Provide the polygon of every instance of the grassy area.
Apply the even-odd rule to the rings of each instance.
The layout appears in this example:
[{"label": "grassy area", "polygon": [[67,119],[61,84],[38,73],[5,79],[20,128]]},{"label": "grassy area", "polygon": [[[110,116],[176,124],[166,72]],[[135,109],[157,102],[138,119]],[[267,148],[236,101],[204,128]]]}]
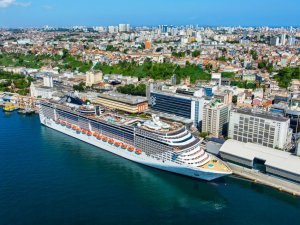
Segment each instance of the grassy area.
[{"label": "grassy area", "polygon": [[122,62],[111,66],[104,64],[99,63],[94,67],[100,70],[105,74],[120,74],[142,78],[148,77],[152,78],[156,80],[165,80],[170,79],[173,74],[176,74],[178,82],[183,78],[190,76],[192,84],[199,80],[211,80],[211,75],[205,72],[196,65],[187,65],[182,68],[174,64],[168,63],[153,63],[148,61],[141,65],[136,64],[138,63]]},{"label": "grassy area", "polygon": [[118,92],[125,94],[133,95],[138,96],[146,96],[146,86],[145,84],[141,84],[134,86],[136,85],[130,84],[129,85],[119,86],[117,89]]},{"label": "grassy area", "polygon": [[6,91],[11,92],[18,93],[21,95],[26,95],[29,93],[29,89],[30,85],[33,80],[34,79],[30,77],[26,77],[23,75],[18,74],[14,74],[7,72],[0,72],[0,81],[1,79],[0,86],[0,91]]},{"label": "grassy area", "polygon": [[291,68],[287,67],[288,68],[281,69],[275,77],[275,80],[278,81],[279,86],[283,88],[288,88],[290,86],[291,82],[292,79],[296,79],[300,80],[300,67],[295,68]]},{"label": "grassy area", "polygon": [[20,66],[28,68],[40,69],[43,66],[50,65],[54,67],[58,66],[60,69],[67,70],[76,71],[76,70],[80,72],[85,73],[90,70],[92,66],[92,62],[83,62],[79,60],[79,57],[69,55],[68,51],[64,51],[64,53],[62,56],[58,55],[39,55],[30,53],[28,54],[5,53],[0,54],[0,66],[13,66],[15,67]]}]

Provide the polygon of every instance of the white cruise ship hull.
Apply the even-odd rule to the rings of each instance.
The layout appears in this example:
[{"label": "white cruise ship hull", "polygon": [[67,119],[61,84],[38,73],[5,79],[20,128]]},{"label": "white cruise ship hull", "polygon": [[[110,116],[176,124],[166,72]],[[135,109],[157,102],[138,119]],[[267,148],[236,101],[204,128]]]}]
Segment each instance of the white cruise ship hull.
[{"label": "white cruise ship hull", "polygon": [[207,171],[200,168],[190,167],[186,165],[182,165],[172,161],[164,161],[148,156],[144,153],[139,155],[133,152],[129,152],[127,149],[123,149],[114,145],[102,141],[93,136],[88,136],[82,133],[78,134],[75,130],[70,129],[65,126],[61,126],[60,124],[56,124],[53,120],[47,118],[40,114],[40,120],[43,125],[80,140],[122,157],[135,162],[155,168],[175,173],[195,178],[203,180],[209,181],[228,175],[228,173],[222,173],[211,171]]}]

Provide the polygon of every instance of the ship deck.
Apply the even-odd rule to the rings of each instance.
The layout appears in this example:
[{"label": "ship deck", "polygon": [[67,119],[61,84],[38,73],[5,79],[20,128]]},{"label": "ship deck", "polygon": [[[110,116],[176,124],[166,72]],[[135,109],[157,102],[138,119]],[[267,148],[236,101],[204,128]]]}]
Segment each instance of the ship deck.
[{"label": "ship deck", "polygon": [[205,164],[199,167],[205,169],[210,170],[226,173],[231,173],[232,171],[227,165],[218,159],[217,158],[213,158]]}]

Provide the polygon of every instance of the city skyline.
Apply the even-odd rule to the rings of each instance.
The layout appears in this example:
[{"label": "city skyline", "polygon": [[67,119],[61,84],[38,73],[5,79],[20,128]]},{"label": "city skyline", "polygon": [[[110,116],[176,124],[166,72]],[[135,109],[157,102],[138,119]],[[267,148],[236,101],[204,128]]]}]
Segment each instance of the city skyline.
[{"label": "city skyline", "polygon": [[91,0],[74,4],[71,0],[63,0],[59,2],[52,2],[48,0],[19,0],[0,0],[0,27],[42,27],[46,25],[57,27],[62,27],[80,25],[87,26],[108,25],[112,24],[127,23],[137,26],[141,25],[154,26],[161,24],[178,25],[192,24],[202,26],[299,26],[300,22],[297,16],[297,12],[300,7],[300,3],[295,0],[289,0],[285,1],[285,11],[282,10],[282,2],[278,0],[272,1],[267,0],[263,2],[255,0],[250,3],[233,0],[226,1],[216,0],[208,2],[200,2],[195,0],[181,1],[178,0],[161,2],[157,0],[151,2],[131,0],[129,3],[118,0],[111,2],[106,2]]}]

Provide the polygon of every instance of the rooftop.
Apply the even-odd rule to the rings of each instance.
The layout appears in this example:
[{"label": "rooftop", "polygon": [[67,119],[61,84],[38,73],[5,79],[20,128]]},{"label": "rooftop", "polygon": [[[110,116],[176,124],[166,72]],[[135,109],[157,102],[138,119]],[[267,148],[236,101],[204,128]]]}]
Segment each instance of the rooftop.
[{"label": "rooftop", "polygon": [[282,151],[267,147],[251,143],[247,143],[241,142],[234,140],[227,140],[223,145],[220,150],[221,153],[225,153],[239,157],[247,160],[252,161],[256,158],[266,161],[264,165],[276,168],[296,174],[300,175],[300,157],[292,155],[291,153]]},{"label": "rooftop", "polygon": [[148,101],[146,97],[136,96],[122,94],[114,92],[109,92],[111,93],[106,93],[98,94],[98,97],[101,98],[107,99],[124,103],[134,105],[146,102]]},{"label": "rooftop", "polygon": [[240,109],[236,109],[232,111],[238,113],[247,115],[251,116],[258,117],[271,120],[275,120],[281,122],[285,122],[289,120],[289,118],[284,117],[281,115],[269,112],[259,110],[255,109],[241,108]]}]

